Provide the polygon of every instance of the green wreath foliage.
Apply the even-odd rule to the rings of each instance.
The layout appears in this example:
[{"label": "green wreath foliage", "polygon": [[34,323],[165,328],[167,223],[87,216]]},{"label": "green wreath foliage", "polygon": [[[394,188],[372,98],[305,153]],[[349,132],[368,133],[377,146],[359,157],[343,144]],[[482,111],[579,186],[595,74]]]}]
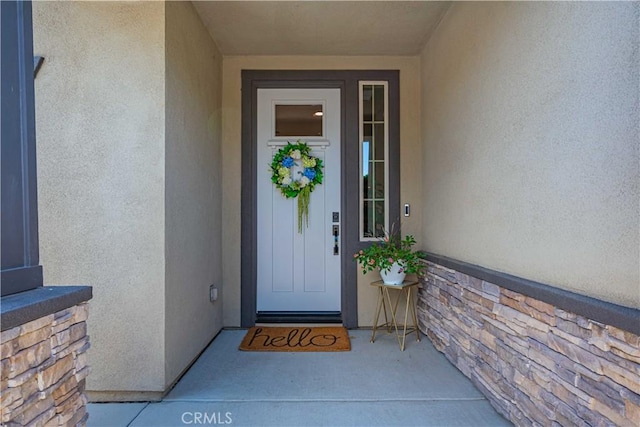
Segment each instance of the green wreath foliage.
[{"label": "green wreath foliage", "polygon": [[[316,185],[322,184],[323,178],[323,163],[321,159],[311,156],[311,148],[305,143],[298,140],[295,144],[289,143],[278,151],[274,156],[270,167],[272,172],[272,181],[285,197],[290,198],[294,198],[298,196],[303,188],[309,187],[312,192]],[[295,165],[304,167],[304,173],[308,170],[314,171],[312,179],[307,176],[308,182],[301,180],[304,175],[293,177],[291,171]],[[287,170],[287,173],[283,172],[283,168]],[[294,163],[289,163],[289,159]],[[300,157],[295,153],[297,151]],[[298,158],[292,157],[292,154]]]},{"label": "green wreath foliage", "polygon": [[298,198],[298,231],[302,233],[303,218],[308,225],[308,207],[311,193],[314,189],[316,185],[322,184],[323,178],[323,164],[322,160],[311,155],[311,149],[307,144],[299,139],[295,144],[289,142],[274,155],[270,168],[272,173],[271,180],[272,182],[286,198]]}]

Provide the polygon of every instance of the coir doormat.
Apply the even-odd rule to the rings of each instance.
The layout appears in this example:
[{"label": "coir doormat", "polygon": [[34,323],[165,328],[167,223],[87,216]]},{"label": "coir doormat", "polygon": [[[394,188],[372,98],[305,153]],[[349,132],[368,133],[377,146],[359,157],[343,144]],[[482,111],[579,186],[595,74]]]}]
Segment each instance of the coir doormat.
[{"label": "coir doormat", "polygon": [[317,352],[350,351],[350,342],[347,330],[343,327],[252,327],[247,333],[239,347],[240,350],[249,351],[303,352]]}]

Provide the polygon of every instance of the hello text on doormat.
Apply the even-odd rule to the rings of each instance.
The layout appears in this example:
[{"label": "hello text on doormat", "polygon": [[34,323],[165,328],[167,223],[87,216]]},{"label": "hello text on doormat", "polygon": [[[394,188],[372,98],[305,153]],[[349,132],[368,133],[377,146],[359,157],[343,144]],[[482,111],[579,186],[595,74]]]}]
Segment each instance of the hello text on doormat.
[{"label": "hello text on doormat", "polygon": [[240,350],[249,351],[303,352],[317,352],[350,351],[350,342],[347,330],[343,327],[251,327],[245,336],[239,348]]}]

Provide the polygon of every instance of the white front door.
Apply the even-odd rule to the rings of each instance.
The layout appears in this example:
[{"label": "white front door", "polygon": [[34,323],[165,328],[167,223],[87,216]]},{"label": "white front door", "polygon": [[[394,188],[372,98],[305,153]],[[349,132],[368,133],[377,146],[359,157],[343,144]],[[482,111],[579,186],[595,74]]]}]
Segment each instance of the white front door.
[{"label": "white front door", "polygon": [[[334,226],[340,227],[340,180],[341,174],[340,141],[340,89],[258,89],[257,96],[257,311],[262,312],[338,312],[341,308],[341,252],[334,252],[339,242],[334,236]],[[302,234],[298,232],[297,199],[285,198],[271,181],[271,165],[274,154],[289,142],[294,143],[300,139],[311,147],[313,156],[323,160],[324,175],[322,184],[316,186],[310,197],[308,226],[303,223]]]}]

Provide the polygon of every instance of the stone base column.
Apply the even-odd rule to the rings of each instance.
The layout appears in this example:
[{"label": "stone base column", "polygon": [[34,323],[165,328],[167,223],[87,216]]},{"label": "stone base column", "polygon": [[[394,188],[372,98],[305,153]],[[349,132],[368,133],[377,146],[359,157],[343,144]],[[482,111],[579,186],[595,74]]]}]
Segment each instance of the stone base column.
[{"label": "stone base column", "polygon": [[86,322],[88,313],[87,303],[82,303],[0,332],[1,376],[1,420],[3,425],[68,426],[85,425],[88,415],[86,410],[85,381],[90,369],[88,365],[86,352],[90,345]]}]

